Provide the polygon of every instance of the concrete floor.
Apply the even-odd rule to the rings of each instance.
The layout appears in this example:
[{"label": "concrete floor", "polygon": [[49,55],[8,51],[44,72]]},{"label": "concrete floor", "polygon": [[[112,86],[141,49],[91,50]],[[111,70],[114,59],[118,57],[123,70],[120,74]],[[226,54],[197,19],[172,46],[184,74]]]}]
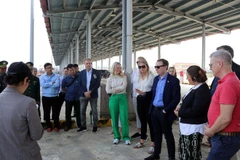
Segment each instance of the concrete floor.
[{"label": "concrete floor", "polygon": [[[113,135],[109,134],[112,130],[111,127],[101,127],[97,133],[92,133],[92,127],[89,122],[91,121],[87,116],[88,127],[88,131],[83,133],[78,133],[76,128],[65,132],[61,129],[59,133],[53,132],[45,132],[41,140],[38,142],[41,148],[41,153],[44,160],[142,160],[150,155],[146,152],[150,146],[150,139],[145,143],[145,147],[138,149],[134,149],[133,147],[140,139],[131,139],[132,144],[128,146],[122,141],[117,145],[112,144],[113,139]],[[178,155],[177,150],[178,145],[179,133],[178,124],[173,124],[173,129],[175,138],[176,146],[176,157],[178,160]],[[168,158],[165,140],[163,138],[162,152],[161,156],[161,160],[167,160]],[[136,132],[136,122],[131,120],[130,125],[130,136]],[[202,146],[202,150],[203,158],[201,159],[206,159],[209,149],[208,147]],[[182,95],[191,87],[187,86],[182,86]],[[65,112],[64,106],[61,112],[60,120],[65,118],[64,112]],[[89,111],[86,112],[89,113]]]}]

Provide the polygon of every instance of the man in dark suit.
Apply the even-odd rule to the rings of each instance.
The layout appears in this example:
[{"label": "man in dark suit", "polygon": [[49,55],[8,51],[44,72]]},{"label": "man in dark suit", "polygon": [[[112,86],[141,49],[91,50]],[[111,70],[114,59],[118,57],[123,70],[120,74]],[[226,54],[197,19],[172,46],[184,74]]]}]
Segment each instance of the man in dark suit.
[{"label": "man in dark suit", "polygon": [[176,118],[176,115],[174,114],[174,110],[178,104],[180,100],[180,84],[178,79],[167,72],[169,64],[167,60],[163,59],[159,59],[156,63],[155,69],[158,74],[159,75],[155,77],[153,84],[152,89],[153,96],[151,105],[149,110],[149,114],[153,124],[154,132],[154,140],[155,144],[154,153],[150,156],[144,159],[147,160],[156,160],[160,159],[161,148],[162,142],[162,135],[164,134],[166,140],[169,160],[175,160],[175,142],[172,131],[172,126],[173,122]]},{"label": "man in dark suit", "polygon": [[90,58],[86,58],[84,61],[85,67],[87,69],[82,70],[80,73],[79,80],[80,78],[80,96],[81,116],[81,123],[82,123],[81,127],[78,131],[78,132],[82,132],[87,131],[86,120],[86,111],[89,100],[90,101],[93,118],[93,128],[92,132],[96,132],[97,131],[98,115],[97,105],[98,93],[98,89],[100,85],[101,78],[99,72],[96,70],[92,68],[92,62]]},{"label": "man in dark suit", "polygon": [[5,89],[6,85],[4,81],[4,78],[6,75],[5,71],[6,72],[8,62],[6,61],[0,61],[0,93]]},{"label": "man in dark suit", "polygon": [[[36,103],[38,106],[38,113],[41,120],[40,104],[40,83],[39,78],[33,75],[29,83],[28,87],[23,94],[34,99],[35,99]],[[33,63],[31,62],[27,62],[26,64],[30,69],[32,73],[33,66]]]}]

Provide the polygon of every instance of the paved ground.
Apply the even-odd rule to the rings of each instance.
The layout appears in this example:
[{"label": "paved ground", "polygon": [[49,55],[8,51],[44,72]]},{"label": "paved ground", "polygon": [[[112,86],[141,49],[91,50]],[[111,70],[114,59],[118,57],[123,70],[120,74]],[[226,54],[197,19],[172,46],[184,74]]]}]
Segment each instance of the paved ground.
[{"label": "paved ground", "polygon": [[[113,136],[108,134],[111,132],[111,127],[101,127],[97,133],[92,133],[92,126],[88,125],[88,131],[83,133],[77,133],[76,129],[72,129],[67,132],[65,132],[61,129],[59,133],[51,132],[52,133],[45,132],[43,138],[38,142],[41,148],[41,152],[44,160],[142,160],[150,155],[147,152],[150,145],[150,141],[147,141],[144,148],[136,149],[133,148],[133,145],[137,143],[139,139],[135,139],[131,140],[132,145],[128,146],[122,141],[117,145],[112,144]],[[176,145],[176,158],[178,157],[177,150],[178,141],[179,137],[178,124],[174,124],[173,129],[175,137]],[[165,141],[164,142],[162,148],[161,160],[167,160],[167,153]],[[136,125],[135,121],[130,121],[130,135],[136,132]],[[208,147],[202,146],[203,159],[206,159],[209,149]],[[190,86],[182,86],[182,94],[188,90]],[[64,119],[64,114],[65,110],[62,108],[60,119]],[[89,125],[89,117],[87,117],[87,119]]]}]

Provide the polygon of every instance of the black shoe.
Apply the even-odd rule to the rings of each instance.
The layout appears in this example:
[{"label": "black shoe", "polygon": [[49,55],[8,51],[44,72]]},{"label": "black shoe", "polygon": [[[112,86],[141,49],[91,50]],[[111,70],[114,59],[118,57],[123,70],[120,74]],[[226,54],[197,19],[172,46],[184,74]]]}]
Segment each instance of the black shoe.
[{"label": "black shoe", "polygon": [[153,153],[152,155],[144,159],[145,160],[159,160],[161,158],[159,156],[155,156]]},{"label": "black shoe", "polygon": [[69,127],[65,127],[64,130],[65,132],[69,131],[70,128]]},{"label": "black shoe", "polygon": [[79,132],[81,133],[87,131],[87,128],[85,127],[82,127],[76,131]]},{"label": "black shoe", "polygon": [[94,133],[98,131],[98,127],[93,127],[92,133],[93,131]]},{"label": "black shoe", "polygon": [[137,138],[141,136],[141,134],[137,132],[131,136],[131,139]]},{"label": "black shoe", "polygon": [[175,158],[170,158],[167,160],[175,160]]}]

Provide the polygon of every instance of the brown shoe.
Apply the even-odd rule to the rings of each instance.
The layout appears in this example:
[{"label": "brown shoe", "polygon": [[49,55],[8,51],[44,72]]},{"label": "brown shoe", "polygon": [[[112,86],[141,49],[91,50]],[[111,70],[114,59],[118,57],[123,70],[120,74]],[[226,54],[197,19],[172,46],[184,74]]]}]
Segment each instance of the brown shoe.
[{"label": "brown shoe", "polygon": [[56,132],[59,132],[59,129],[58,128],[54,128],[55,133]]}]

